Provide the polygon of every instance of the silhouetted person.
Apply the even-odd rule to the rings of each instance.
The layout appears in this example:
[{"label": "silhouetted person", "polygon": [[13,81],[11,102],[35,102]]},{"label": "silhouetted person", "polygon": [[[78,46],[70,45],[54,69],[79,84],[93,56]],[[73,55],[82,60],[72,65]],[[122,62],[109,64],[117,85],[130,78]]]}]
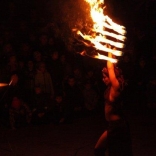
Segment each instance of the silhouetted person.
[{"label": "silhouetted person", "polygon": [[24,126],[30,123],[31,121],[31,112],[28,106],[22,99],[17,96],[14,96],[11,102],[11,104],[9,108],[9,117],[11,129],[13,129],[13,130],[22,126]]},{"label": "silhouetted person", "polygon": [[35,82],[35,85],[40,85],[41,88],[43,92],[44,93],[48,95],[52,98],[54,97],[54,89],[53,84],[54,84],[53,82],[50,74],[47,70],[45,62],[40,62],[38,66],[37,71],[35,75],[35,80],[34,78]]},{"label": "silhouetted person", "polygon": [[52,101],[49,96],[46,96],[48,95],[44,93],[39,85],[34,87],[35,89],[35,93],[33,97],[32,110],[32,123],[35,124],[45,124],[49,123],[49,113],[52,107]]}]

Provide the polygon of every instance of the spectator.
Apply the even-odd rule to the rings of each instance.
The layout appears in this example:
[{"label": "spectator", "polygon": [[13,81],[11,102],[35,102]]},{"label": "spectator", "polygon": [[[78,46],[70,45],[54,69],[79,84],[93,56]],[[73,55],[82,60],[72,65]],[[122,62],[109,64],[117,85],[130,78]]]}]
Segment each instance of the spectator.
[{"label": "spectator", "polygon": [[53,51],[55,52],[52,52],[48,61],[47,62],[47,68],[50,74],[53,81],[54,86],[54,90],[56,91],[62,89],[62,84],[63,74],[60,61],[59,59],[59,55],[58,51]]},{"label": "spectator", "polygon": [[137,108],[140,110],[145,109],[147,100],[146,91],[147,93],[147,83],[149,79],[149,68],[147,60],[144,59],[146,58],[141,57],[139,60],[134,72],[136,74],[135,76],[136,92],[136,100],[138,100],[137,102],[139,107]]},{"label": "spectator", "polygon": [[54,37],[50,36],[48,40],[48,52],[53,51],[53,53],[56,49],[56,47]]},{"label": "spectator", "polygon": [[88,82],[86,81],[90,82],[94,90],[99,94],[100,92],[98,79],[96,78],[97,74],[96,76],[94,69],[91,68],[91,67],[86,71],[85,76],[85,81]]},{"label": "spectator", "polygon": [[31,45],[27,42],[22,42],[20,45],[20,50],[18,56],[19,58],[25,60],[23,61],[27,61],[29,58],[30,60],[30,58],[32,54],[32,49]]},{"label": "spectator", "polygon": [[71,76],[72,70],[72,66],[69,62],[67,56],[64,54],[63,53],[60,57],[61,69],[63,77],[63,81],[64,83],[67,79],[70,74]]},{"label": "spectator", "polygon": [[36,50],[33,52],[33,59],[35,67],[36,69],[37,67],[40,63],[41,62],[45,61],[44,60],[43,56],[40,51]]},{"label": "spectator", "polygon": [[83,90],[84,80],[83,74],[84,74],[82,70],[79,66],[77,66],[73,69],[73,73],[74,75],[75,81],[77,85],[81,91]]},{"label": "spectator", "polygon": [[121,61],[119,63],[119,67],[122,69],[124,77],[126,82],[129,83],[132,79],[133,74],[134,70],[133,72],[134,68],[134,64],[129,54],[125,54],[124,56],[123,54],[123,57]]},{"label": "spectator", "polygon": [[130,58],[130,54],[126,54],[124,55],[123,55],[122,59],[119,63],[119,66],[122,70],[125,80],[125,81],[127,85],[125,86],[124,97],[124,102],[127,104],[129,104],[132,105],[130,104],[134,102],[131,100],[135,98],[133,96],[135,95],[132,94],[135,87],[134,80],[135,82],[134,75],[134,64],[131,57]]},{"label": "spectator", "polygon": [[87,81],[84,86],[85,86],[83,90],[84,101],[84,105],[85,107],[86,113],[90,115],[94,113],[97,107],[98,101],[98,95],[94,89],[93,90],[92,84],[91,82]]},{"label": "spectator", "polygon": [[25,76],[25,85],[24,83],[25,87],[25,90],[26,98],[28,101],[28,103],[31,103],[31,99],[32,99],[34,93],[34,89],[35,85],[34,86],[35,81],[36,67],[35,69],[34,62],[32,60],[28,60],[26,63],[26,67],[24,71],[25,75],[24,78]]},{"label": "spectator", "polygon": [[66,110],[67,108],[66,113],[66,117],[67,121],[71,122],[71,121],[73,118],[75,114],[75,117],[79,117],[82,111],[83,105],[84,105],[83,103],[84,101],[82,92],[77,85],[74,76],[69,76],[66,84],[65,85],[64,91],[65,95],[65,98],[67,103]]},{"label": "spectator", "polygon": [[38,64],[37,73],[35,75],[35,85],[40,85],[41,88],[43,92],[44,93],[48,95],[52,98],[54,97],[54,89],[52,79],[49,72],[47,71],[46,66],[44,62],[40,62],[39,66]]},{"label": "spectator", "polygon": [[18,65],[19,67],[18,62],[16,55],[13,55],[9,57],[8,62],[6,68],[8,69],[6,69],[10,75],[14,73],[17,73],[18,71]]},{"label": "spectator", "polygon": [[66,103],[65,102],[62,94],[56,94],[55,99],[54,97],[53,110],[53,122],[56,124],[63,123],[65,120],[65,111]]},{"label": "spectator", "polygon": [[35,93],[33,97],[33,102],[32,111],[33,109],[32,113],[33,111],[32,116],[32,123],[35,124],[45,124],[49,122],[50,116],[49,112],[51,111],[52,105],[51,101],[52,101],[47,94],[43,93],[42,88],[38,85],[36,86],[35,87]]},{"label": "spectator", "polygon": [[30,31],[29,32],[28,36],[29,38],[28,39],[30,47],[33,49],[37,49],[37,33],[32,30]]},{"label": "spectator", "polygon": [[38,46],[39,52],[40,50],[42,54],[45,58],[45,60],[48,56],[48,35],[46,34],[41,34],[39,37],[39,48]]},{"label": "spectator", "polygon": [[10,125],[13,130],[20,127],[30,123],[31,121],[31,112],[29,108],[25,102],[20,98],[18,96],[14,96],[11,102],[11,105],[9,109],[9,113]]}]

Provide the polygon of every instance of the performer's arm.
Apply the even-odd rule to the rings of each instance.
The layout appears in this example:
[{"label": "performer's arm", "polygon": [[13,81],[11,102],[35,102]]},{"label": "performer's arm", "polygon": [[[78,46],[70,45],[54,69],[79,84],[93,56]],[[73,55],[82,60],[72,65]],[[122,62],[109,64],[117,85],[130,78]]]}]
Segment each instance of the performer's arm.
[{"label": "performer's arm", "polygon": [[[116,77],[114,69],[114,64],[108,60],[107,62],[107,66],[109,77],[111,84],[111,85],[114,90],[118,90],[119,86],[119,83],[117,78]],[[113,58],[112,53],[108,53],[108,57],[112,58],[112,56]]]}]

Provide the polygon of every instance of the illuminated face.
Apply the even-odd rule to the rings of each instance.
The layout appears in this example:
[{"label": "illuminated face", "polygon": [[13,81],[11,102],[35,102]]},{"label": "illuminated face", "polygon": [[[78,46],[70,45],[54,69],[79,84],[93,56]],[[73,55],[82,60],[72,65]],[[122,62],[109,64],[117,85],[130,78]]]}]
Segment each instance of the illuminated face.
[{"label": "illuminated face", "polygon": [[21,102],[19,98],[15,97],[14,97],[12,101],[12,107],[16,109],[19,109],[21,105]]},{"label": "illuminated face", "polygon": [[40,94],[42,92],[40,87],[36,87],[35,90],[36,94]]},{"label": "illuminated face", "polygon": [[70,78],[68,81],[68,83],[70,86],[74,86],[75,84],[75,79],[74,78]]},{"label": "illuminated face", "polygon": [[57,60],[59,56],[57,51],[55,51],[51,56],[53,60]]},{"label": "illuminated face", "polygon": [[56,99],[57,103],[61,103],[62,101],[62,97],[61,96],[57,96]]},{"label": "illuminated face", "polygon": [[43,45],[47,44],[48,40],[47,36],[46,35],[42,35],[40,38],[40,41],[42,45]]},{"label": "illuminated face", "polygon": [[103,74],[103,80],[106,85],[109,85],[110,84],[110,80],[108,76],[105,74]]}]

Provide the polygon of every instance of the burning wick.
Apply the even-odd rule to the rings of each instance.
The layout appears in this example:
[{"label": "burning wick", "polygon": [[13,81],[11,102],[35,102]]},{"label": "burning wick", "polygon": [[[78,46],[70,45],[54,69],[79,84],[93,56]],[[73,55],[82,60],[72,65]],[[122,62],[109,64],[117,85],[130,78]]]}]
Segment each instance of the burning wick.
[{"label": "burning wick", "polygon": [[12,79],[9,84],[10,87],[13,81]]},{"label": "burning wick", "polygon": [[[93,23],[93,27],[91,31],[92,33],[92,35],[88,35],[84,34],[79,30],[78,29],[77,34],[81,36],[85,41],[81,41],[85,44],[85,45],[94,47],[95,49],[100,51],[101,54],[94,55],[94,58],[102,59],[104,60],[108,60],[114,63],[116,63],[118,60],[114,58],[110,58],[104,55],[104,53],[109,52],[116,56],[120,56],[122,55],[122,51],[120,50],[124,47],[124,43],[123,42],[125,41],[126,37],[124,36],[126,33],[125,27],[117,24],[112,21],[107,15],[104,15],[104,12],[102,7],[100,7],[104,5],[104,0],[84,0],[89,3],[91,8],[90,12],[94,25]],[[85,54],[85,50],[81,53]],[[92,44],[90,44],[86,41],[89,41]],[[117,41],[112,41],[115,39]],[[75,31],[75,29],[72,30]],[[110,38],[112,39],[107,39]]]}]

